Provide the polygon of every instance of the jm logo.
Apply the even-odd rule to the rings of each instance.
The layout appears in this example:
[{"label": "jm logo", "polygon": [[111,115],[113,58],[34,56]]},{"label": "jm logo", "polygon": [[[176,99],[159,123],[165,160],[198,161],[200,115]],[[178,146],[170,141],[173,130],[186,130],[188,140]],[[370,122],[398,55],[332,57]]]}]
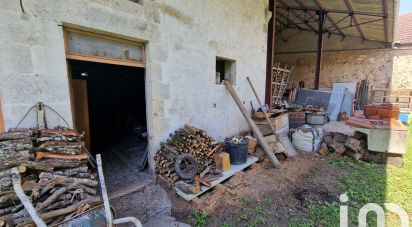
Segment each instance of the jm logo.
[{"label": "jm logo", "polygon": [[[359,227],[366,227],[367,223],[366,219],[369,212],[375,212],[377,216],[377,227],[385,227],[385,214],[384,210],[380,205],[373,203],[368,203],[361,208],[358,214]],[[400,218],[401,223],[400,227],[409,227],[409,219],[408,215],[403,208],[396,204],[390,203],[384,203],[385,208],[389,211],[397,214]],[[348,206],[343,204],[340,208],[340,227],[348,227]],[[348,202],[349,198],[346,194],[340,194],[340,202],[344,203]]]}]

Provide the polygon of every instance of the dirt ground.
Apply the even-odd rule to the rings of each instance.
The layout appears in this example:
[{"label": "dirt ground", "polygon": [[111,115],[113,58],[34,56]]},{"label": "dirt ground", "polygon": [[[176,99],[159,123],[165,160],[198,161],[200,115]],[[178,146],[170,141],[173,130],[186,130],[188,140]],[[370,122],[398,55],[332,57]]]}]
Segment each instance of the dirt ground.
[{"label": "dirt ground", "polygon": [[[287,226],[290,217],[304,217],[307,213],[308,207],[311,202],[327,203],[338,202],[340,193],[334,186],[335,180],[340,174],[340,169],[328,164],[328,160],[334,156],[324,157],[314,153],[299,152],[298,156],[290,158],[282,162],[280,169],[273,169],[269,161],[264,161],[254,168],[250,168],[222,183],[237,194],[233,195],[225,191],[224,192],[213,190],[200,196],[200,200],[208,202],[204,210],[210,215],[211,219],[207,221],[206,225],[213,226],[246,226],[255,223],[255,226]],[[182,222],[193,224],[197,221],[193,217],[194,207],[174,193],[169,191],[169,196],[172,202],[172,215]]]}]

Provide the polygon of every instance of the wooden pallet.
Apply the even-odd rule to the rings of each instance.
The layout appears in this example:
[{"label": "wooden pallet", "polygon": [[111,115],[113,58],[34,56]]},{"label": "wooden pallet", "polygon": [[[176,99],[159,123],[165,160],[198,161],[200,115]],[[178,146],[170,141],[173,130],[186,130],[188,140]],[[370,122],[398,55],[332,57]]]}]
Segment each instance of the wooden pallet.
[{"label": "wooden pallet", "polygon": [[271,106],[272,106],[281,102],[282,98],[287,86],[288,81],[293,69],[293,65],[289,70],[287,65],[285,65],[285,68],[281,68],[279,63],[277,63],[277,65],[273,67],[273,72],[272,83],[271,88],[272,86],[272,101]]}]

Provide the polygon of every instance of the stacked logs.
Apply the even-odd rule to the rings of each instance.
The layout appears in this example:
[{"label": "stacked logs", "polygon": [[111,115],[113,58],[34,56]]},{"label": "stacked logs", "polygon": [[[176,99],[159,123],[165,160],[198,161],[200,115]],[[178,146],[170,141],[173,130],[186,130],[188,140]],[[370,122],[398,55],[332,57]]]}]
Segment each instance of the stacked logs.
[{"label": "stacked logs", "polygon": [[[77,132],[73,130],[63,128],[59,128],[54,130],[47,129],[43,130],[12,130],[6,133],[0,134],[0,171],[6,171],[11,168],[15,167],[19,167],[22,187],[28,197],[38,213],[47,224],[53,224],[58,223],[82,212],[99,202],[96,196],[99,184],[96,178],[96,174],[91,172],[87,164],[88,155],[85,152],[84,144],[81,140],[82,136]],[[11,177],[0,178],[0,226],[22,226],[33,222],[18,198],[13,189]]]},{"label": "stacked logs", "polygon": [[196,159],[198,166],[198,174],[211,169],[215,166],[213,159],[214,154],[222,151],[223,147],[211,137],[203,130],[187,125],[182,128],[178,129],[175,133],[170,135],[170,139],[168,139],[166,143],[162,143],[160,149],[155,156],[156,168],[156,173],[164,178],[167,182],[169,186],[173,186],[180,180],[175,171],[175,163],[177,155],[190,154]]}]

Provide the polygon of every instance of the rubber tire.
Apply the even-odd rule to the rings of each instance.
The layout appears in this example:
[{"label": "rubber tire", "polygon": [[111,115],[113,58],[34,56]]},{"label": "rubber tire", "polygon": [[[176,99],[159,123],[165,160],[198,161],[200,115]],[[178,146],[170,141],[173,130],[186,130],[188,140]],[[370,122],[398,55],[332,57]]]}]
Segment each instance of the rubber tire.
[{"label": "rubber tire", "polygon": [[[178,156],[175,163],[175,169],[177,176],[179,176],[181,179],[186,180],[192,179],[197,175],[198,169],[197,161],[192,155],[188,154],[184,154]],[[185,160],[190,163],[193,167],[190,172],[186,173],[180,168],[181,165],[184,160]]]}]

